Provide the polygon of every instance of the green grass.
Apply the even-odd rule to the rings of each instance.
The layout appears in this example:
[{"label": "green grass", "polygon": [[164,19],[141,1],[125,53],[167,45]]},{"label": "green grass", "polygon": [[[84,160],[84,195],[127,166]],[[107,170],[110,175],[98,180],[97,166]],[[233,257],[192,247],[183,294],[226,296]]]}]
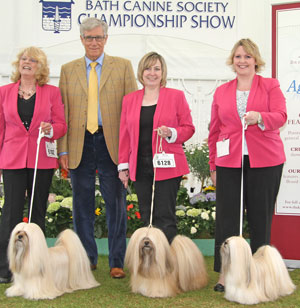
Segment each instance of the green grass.
[{"label": "green grass", "polygon": [[[88,308],[92,307],[133,308],[137,307],[141,308],[180,307],[199,307],[203,308],[210,307],[216,308],[221,307],[242,307],[242,305],[229,302],[223,298],[223,293],[218,293],[213,291],[213,287],[217,280],[217,273],[212,271],[213,265],[213,257],[205,257],[210,279],[208,286],[201,290],[190,292],[180,294],[174,298],[156,299],[147,298],[130,292],[128,272],[126,278],[121,280],[111,279],[109,275],[108,258],[102,255],[99,259],[98,269],[94,273],[96,278],[102,285],[94,289],[78,291],[70,294],[66,294],[53,300],[28,301],[22,298],[7,298],[4,293],[8,285],[0,284],[0,308],[28,308],[43,307],[48,308],[61,307]],[[265,308],[272,307],[284,307],[293,308],[300,307],[300,270],[298,269],[289,273],[297,286],[297,290],[291,295],[280,299],[274,302],[250,306],[251,307],[261,307]]]}]

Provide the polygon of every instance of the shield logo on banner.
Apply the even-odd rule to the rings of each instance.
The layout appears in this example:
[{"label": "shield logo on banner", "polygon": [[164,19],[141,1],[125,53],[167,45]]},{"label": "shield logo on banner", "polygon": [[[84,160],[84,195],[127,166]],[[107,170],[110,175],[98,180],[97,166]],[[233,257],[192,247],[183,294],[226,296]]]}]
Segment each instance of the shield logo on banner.
[{"label": "shield logo on banner", "polygon": [[48,31],[52,31],[55,33],[59,33],[62,31],[70,31],[72,23],[71,20],[71,6],[75,2],[72,0],[55,0],[49,1],[45,0],[41,0],[38,2],[42,3],[42,26],[43,30]]}]

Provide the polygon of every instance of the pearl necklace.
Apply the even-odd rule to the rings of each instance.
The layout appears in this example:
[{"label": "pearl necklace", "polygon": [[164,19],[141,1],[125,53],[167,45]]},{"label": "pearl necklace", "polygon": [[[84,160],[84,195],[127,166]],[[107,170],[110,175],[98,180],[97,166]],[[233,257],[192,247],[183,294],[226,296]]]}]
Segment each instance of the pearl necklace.
[{"label": "pearl necklace", "polygon": [[20,98],[25,98],[25,96],[29,98],[34,95],[36,91],[35,87],[30,90],[26,91],[22,89],[21,88],[19,85],[18,93]]}]

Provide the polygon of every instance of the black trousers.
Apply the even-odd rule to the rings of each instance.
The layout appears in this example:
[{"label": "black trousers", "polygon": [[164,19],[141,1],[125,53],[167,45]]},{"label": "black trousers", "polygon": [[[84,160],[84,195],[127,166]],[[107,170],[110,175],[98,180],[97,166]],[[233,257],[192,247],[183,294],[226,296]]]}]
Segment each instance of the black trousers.
[{"label": "black trousers", "polygon": [[[13,229],[18,223],[22,222],[25,202],[25,196],[26,190],[30,201],[33,179],[33,174],[34,170],[25,168],[26,169],[7,169],[3,170],[4,194],[4,205],[2,211],[0,226],[0,277],[10,277],[11,274],[8,267],[7,256],[7,250],[10,234]],[[45,230],[45,217],[47,206],[48,197],[54,169],[38,169],[37,172],[33,206],[32,209],[31,221],[39,225],[44,232]]]},{"label": "black trousers", "polygon": [[[261,168],[250,168],[249,159],[248,155],[244,155],[244,203],[243,208],[248,221],[250,232],[250,244],[253,254],[261,246],[270,243],[271,227],[275,204],[279,188],[282,172],[283,165]],[[240,225],[240,209],[241,175],[241,168],[233,168],[217,167],[216,213],[215,255],[214,264],[214,270],[219,273],[221,268],[220,248],[223,242],[230,236],[239,235]]]},{"label": "black trousers", "polygon": [[[176,217],[175,211],[177,194],[182,176],[160,181],[155,181],[154,203],[152,225],[162,230],[170,243],[177,234]],[[154,176],[153,171],[152,156],[146,157],[138,157],[137,173],[134,185],[137,194],[141,218],[145,226],[148,226],[150,222],[151,205],[153,177]]]}]

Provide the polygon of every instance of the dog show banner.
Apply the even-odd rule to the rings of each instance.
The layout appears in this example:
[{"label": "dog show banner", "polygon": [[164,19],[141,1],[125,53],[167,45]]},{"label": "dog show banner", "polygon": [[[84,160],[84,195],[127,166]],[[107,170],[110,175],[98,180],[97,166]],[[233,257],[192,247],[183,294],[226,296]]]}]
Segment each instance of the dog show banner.
[{"label": "dog show banner", "polygon": [[294,267],[300,267],[300,196],[299,192],[300,182],[300,95],[300,3],[294,4],[273,6],[273,77],[278,78],[283,92],[286,98],[287,109],[288,117],[286,125],[281,129],[281,137],[284,143],[286,158],[286,162],[284,165],[280,189],[277,200],[272,229],[272,243],[278,248],[285,259],[289,260],[289,266]]},{"label": "dog show banner", "polygon": [[[32,0],[20,1],[12,0],[5,4],[5,15],[2,19],[7,26],[8,31],[3,31],[2,40],[6,42],[5,50],[0,51],[0,55],[4,54],[8,61],[4,68],[8,72],[12,71],[10,64],[21,48],[33,45],[43,48],[49,58],[51,66],[51,74],[59,76],[61,65],[82,56],[84,52],[79,36],[79,26],[86,17],[95,17],[106,21],[109,27],[108,34],[108,42],[104,51],[113,56],[122,56],[132,61],[135,72],[139,61],[145,53],[153,50],[162,54],[168,62],[169,77],[178,78],[197,78],[204,76],[204,69],[209,78],[232,76],[224,64],[229,52],[236,40],[237,30],[237,14],[238,0],[223,1],[171,0],[167,1],[155,0],[80,0]],[[20,35],[21,31],[31,35]],[[11,21],[19,20],[17,24]],[[32,4],[29,11],[29,2]]]}]

